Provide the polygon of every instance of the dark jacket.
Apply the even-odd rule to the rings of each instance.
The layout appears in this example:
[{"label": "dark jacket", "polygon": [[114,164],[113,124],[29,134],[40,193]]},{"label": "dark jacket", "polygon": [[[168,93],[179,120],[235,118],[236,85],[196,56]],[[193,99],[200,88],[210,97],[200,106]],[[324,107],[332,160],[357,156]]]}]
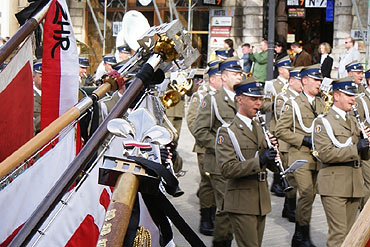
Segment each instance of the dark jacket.
[{"label": "dark jacket", "polygon": [[[324,60],[322,64],[321,65],[321,72],[323,77],[325,77],[329,78],[332,76],[330,76],[333,64],[333,58],[328,55]],[[321,59],[320,60],[321,62]]]}]

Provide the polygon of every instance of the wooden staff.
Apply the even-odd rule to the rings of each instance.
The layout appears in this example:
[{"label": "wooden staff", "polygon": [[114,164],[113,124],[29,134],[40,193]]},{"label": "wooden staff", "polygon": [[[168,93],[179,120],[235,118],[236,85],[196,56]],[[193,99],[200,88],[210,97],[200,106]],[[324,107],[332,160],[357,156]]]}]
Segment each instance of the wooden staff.
[{"label": "wooden staff", "polygon": [[2,64],[17,47],[35,30],[46,14],[52,2],[53,1],[49,1],[39,12],[25,22],[17,31],[0,49],[0,64]]},{"label": "wooden staff", "polygon": [[52,188],[30,217],[10,244],[9,246],[17,247],[22,246],[27,246],[28,243],[37,232],[40,227],[58,203],[59,201],[68,190],[78,176],[83,170],[85,165],[94,155],[104,140],[108,132],[107,129],[107,123],[113,119],[122,116],[127,110],[129,106],[139,94],[144,85],[140,79],[135,78],[114,107],[111,112],[94,133],[80,152]]},{"label": "wooden staff", "polygon": [[364,247],[367,243],[369,241],[370,235],[370,205],[369,200],[368,200],[357,219],[353,225],[351,229],[341,246],[342,247],[350,247],[354,246],[359,247]]},{"label": "wooden staff", "polygon": [[54,121],[43,130],[27,142],[24,145],[14,152],[3,161],[0,164],[0,178],[5,176],[14,169],[21,163],[33,154],[39,149],[46,144],[53,138],[63,129],[83,114],[92,104],[105,95],[105,93],[112,89],[112,90],[116,90],[117,86],[111,79],[109,83],[105,83],[95,90],[92,95],[83,99],[75,106],[71,108]]}]

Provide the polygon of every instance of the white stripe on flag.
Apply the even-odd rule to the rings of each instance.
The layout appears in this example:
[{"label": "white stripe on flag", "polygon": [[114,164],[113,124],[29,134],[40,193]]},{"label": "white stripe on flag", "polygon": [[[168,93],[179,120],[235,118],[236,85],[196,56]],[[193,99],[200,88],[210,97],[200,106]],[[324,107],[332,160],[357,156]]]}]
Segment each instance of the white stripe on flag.
[{"label": "white stripe on flag", "polygon": [[11,82],[28,61],[30,62],[31,68],[33,63],[32,58],[32,47],[30,39],[27,39],[23,46],[16,55],[16,56],[13,57],[9,63],[3,70],[0,74],[0,92],[2,92]]},{"label": "white stripe on flag", "polygon": [[0,234],[0,244],[17,228],[27,220],[55,183],[66,169],[75,156],[75,129],[72,128],[57,145],[42,157],[33,165],[0,192],[0,217],[1,221]]}]

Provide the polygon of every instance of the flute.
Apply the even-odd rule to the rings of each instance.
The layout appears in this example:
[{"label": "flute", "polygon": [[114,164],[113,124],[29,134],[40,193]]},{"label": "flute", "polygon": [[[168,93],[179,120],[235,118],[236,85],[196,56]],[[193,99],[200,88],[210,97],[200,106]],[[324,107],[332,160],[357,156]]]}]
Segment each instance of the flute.
[{"label": "flute", "polygon": [[272,148],[276,150],[278,155],[278,158],[275,159],[275,163],[279,170],[282,182],[282,186],[284,190],[284,192],[287,192],[293,189],[293,187],[289,185],[289,184],[286,178],[285,171],[284,167],[283,167],[279,152],[277,148],[277,147],[272,144],[269,136],[272,134],[267,130],[264,118],[263,118],[261,113],[259,112],[261,111],[257,111],[256,115],[260,123],[263,130],[268,147],[268,148]]}]

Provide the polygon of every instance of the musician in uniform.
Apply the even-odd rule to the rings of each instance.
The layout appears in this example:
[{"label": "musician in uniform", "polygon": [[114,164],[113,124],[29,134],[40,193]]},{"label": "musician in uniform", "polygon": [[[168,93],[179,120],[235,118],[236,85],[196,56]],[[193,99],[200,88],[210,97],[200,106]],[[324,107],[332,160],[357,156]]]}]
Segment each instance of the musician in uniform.
[{"label": "musician in uniform", "polygon": [[33,131],[34,135],[35,135],[40,132],[41,111],[41,90],[42,70],[42,61],[41,59],[34,62],[33,67],[33,83],[34,101],[33,122]]},{"label": "musician in uniform", "polygon": [[366,89],[362,83],[364,75],[363,70],[363,65],[356,60],[346,65],[345,68],[348,73],[348,76],[352,76],[354,78],[354,82],[357,84],[359,93],[363,93],[367,90]]},{"label": "musician in uniform", "polygon": [[223,198],[227,181],[222,177],[220,165],[216,164],[215,155],[215,148],[216,134],[217,130],[222,124],[231,122],[236,113],[237,107],[237,103],[234,98],[236,93],[233,90],[233,86],[240,83],[242,79],[242,70],[237,58],[230,58],[219,63],[219,69],[221,72],[222,88],[216,92],[211,92],[205,96],[198,110],[196,119],[194,125],[193,132],[197,143],[206,148],[204,159],[208,161],[204,165],[204,170],[209,173],[212,185],[215,195],[217,210],[213,235],[213,246],[231,246],[232,238],[232,231],[230,223],[226,213],[222,209]]},{"label": "musician in uniform", "polygon": [[120,62],[128,60],[131,56],[131,49],[127,44],[123,44],[121,45],[116,48],[118,52],[118,62]]},{"label": "musician in uniform", "polygon": [[[213,235],[214,224],[213,220],[216,209],[216,206],[214,197],[214,193],[210,179],[207,175],[204,169],[204,163],[208,161],[204,159],[205,148],[196,142],[195,143],[192,151],[197,153],[197,158],[200,175],[200,182],[198,192],[199,202],[201,214],[200,224],[199,229],[200,233],[207,235]],[[187,125],[192,135],[195,122],[196,114],[201,102],[207,93],[208,94],[210,91],[215,92],[222,87],[221,76],[218,69],[219,60],[208,63],[209,68],[207,72],[209,84],[204,86],[202,90],[198,89],[199,90],[192,95],[188,109],[187,118]]]},{"label": "musician in uniform", "polygon": [[[290,57],[286,56],[276,61],[276,66],[278,70],[278,77],[272,81],[266,81],[264,90],[266,94],[270,95],[271,99],[274,101],[277,95],[284,91],[286,91],[288,86],[289,73],[289,69],[292,69]],[[280,174],[278,173],[274,173],[273,182],[270,189],[271,192],[278,196],[282,197],[286,196],[284,192],[281,185]],[[273,134],[276,123],[276,119],[275,116],[270,118],[269,129]],[[273,110],[272,114],[277,115]]]},{"label": "musician in uniform", "polygon": [[[275,160],[277,153],[273,148],[269,149],[266,142],[264,133],[259,123],[253,120],[262,104],[263,90],[262,84],[258,82],[256,77],[251,77],[234,86],[238,105],[238,111],[234,119],[231,124],[225,124],[218,130],[216,149],[216,159],[218,164],[221,168],[222,175],[227,179],[227,188],[225,192],[224,205],[224,209],[228,214],[234,231],[236,242],[239,247],[255,246],[256,247],[261,246],[265,225],[266,216],[271,210],[271,204],[266,176],[266,167],[276,170]],[[276,138],[273,138],[273,143],[277,145]]]},{"label": "musician in uniform", "polygon": [[79,56],[79,87],[91,84],[93,83],[91,75],[89,78],[87,75],[87,70],[89,66],[89,61],[88,57]]},{"label": "musician in uniform", "polygon": [[[358,109],[359,116],[361,120],[366,126],[370,127],[370,90],[369,86],[370,74],[370,70],[368,70],[363,74],[365,74],[365,78],[367,86],[363,93],[359,95],[360,96],[355,98],[355,105]],[[362,201],[361,202],[361,207],[362,209],[370,196],[370,161],[368,160],[362,160],[362,164],[361,166],[363,174],[364,182],[365,195]]]},{"label": "musician in uniform", "polygon": [[320,163],[316,161],[311,153],[312,143],[312,122],[318,115],[323,113],[325,106],[324,102],[317,96],[320,88],[322,79],[320,71],[320,64],[304,67],[301,72],[303,91],[296,97],[288,101],[284,106],[283,113],[277,123],[275,131],[276,137],[290,145],[288,159],[290,165],[297,160],[308,160],[306,164],[294,173],[294,176],[298,186],[298,191],[299,195],[297,204],[296,215],[296,226],[292,241],[292,246],[314,246],[311,241],[310,237],[309,228],[312,210],[312,206],[315,196],[315,188],[316,180]]},{"label": "musician in uniform", "polygon": [[[317,186],[325,212],[329,229],[328,233],[327,246],[341,246],[346,236],[350,230],[353,224],[360,205],[360,200],[364,195],[364,190],[361,165],[361,160],[369,159],[369,140],[360,138],[361,133],[355,118],[349,114],[351,107],[355,102],[355,96],[357,92],[357,88],[352,77],[347,77],[333,81],[333,90],[334,104],[327,114],[318,117],[314,123],[314,132],[313,136],[314,148],[318,153],[318,157],[322,163],[317,180]],[[370,132],[367,127],[364,131],[368,136]]]},{"label": "musician in uniform", "polygon": [[[274,104],[274,112],[276,121],[278,121],[280,118],[285,104],[289,99],[297,97],[302,91],[301,74],[300,74],[302,67],[298,67],[290,69],[289,76],[288,86],[287,90],[280,93],[276,96]],[[297,186],[293,174],[287,174],[287,178],[290,185],[294,187],[292,191],[285,193],[285,198],[284,205],[282,213],[282,217],[288,218],[289,222],[295,222],[296,204],[296,188]],[[279,144],[279,151],[283,166],[287,168],[288,164],[288,160],[289,144],[281,140],[278,140]]]}]

